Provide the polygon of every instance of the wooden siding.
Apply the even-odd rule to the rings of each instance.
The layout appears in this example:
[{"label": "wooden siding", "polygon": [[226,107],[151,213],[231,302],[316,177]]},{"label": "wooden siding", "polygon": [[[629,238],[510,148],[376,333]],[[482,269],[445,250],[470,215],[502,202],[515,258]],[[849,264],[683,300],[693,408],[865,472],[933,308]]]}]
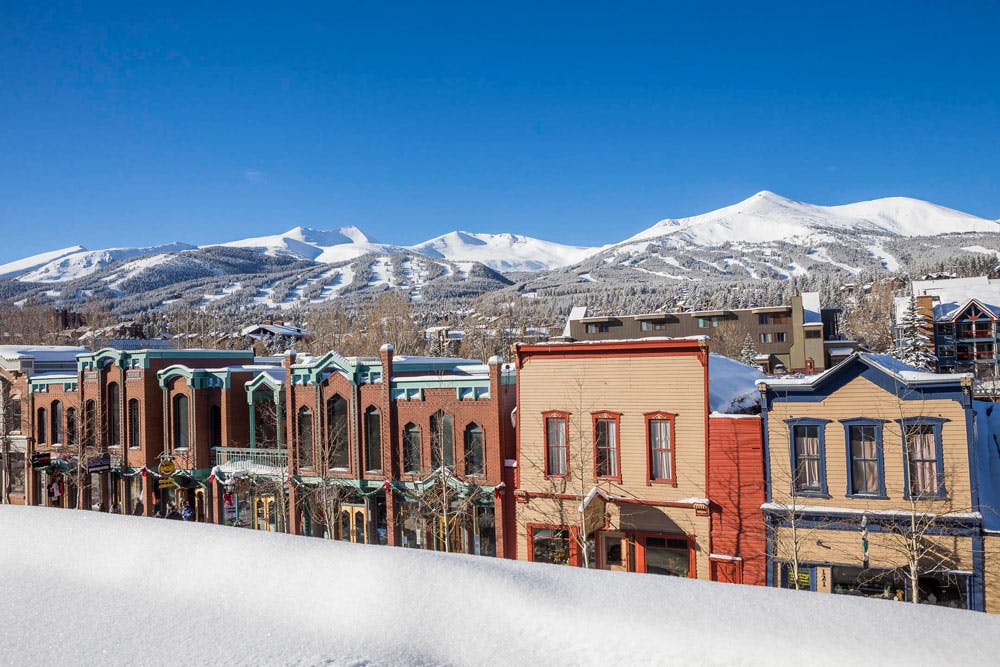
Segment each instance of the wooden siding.
[{"label": "wooden siding", "polygon": [[[907,417],[926,417],[947,419],[942,428],[943,465],[948,498],[919,501],[920,511],[941,512],[970,510],[971,498],[965,410],[958,401],[949,399],[899,400],[894,395],[862,377],[857,377],[820,402],[786,402],[776,399],[768,416],[768,446],[770,458],[770,479],[773,501],[788,502],[791,485],[789,430],[786,419],[811,418],[831,420],[825,426],[826,475],[830,498],[800,497],[797,502],[802,505],[864,509],[909,510],[911,505],[904,497],[904,459],[901,430],[895,420]],[[886,499],[853,498],[847,496],[847,459],[845,427],[839,420],[865,418],[887,420],[883,428],[883,445]]]},{"label": "wooden siding", "polygon": [[[594,439],[592,413],[602,411],[620,413],[621,484],[615,484],[614,494],[669,502],[705,495],[705,463],[707,407],[705,399],[705,368],[697,353],[682,355],[646,355],[583,358],[527,357],[519,371],[519,404],[518,411],[520,488],[529,492],[585,493],[594,485],[593,460]],[[668,484],[648,484],[647,442],[645,412],[664,411],[675,414],[676,487]],[[569,413],[568,434],[570,458],[568,480],[545,480],[544,475],[545,438],[542,412],[560,409]],[[579,479],[581,462],[584,480]]]},{"label": "wooden siding", "polygon": [[765,527],[761,504],[765,502],[764,468],[761,418],[757,416],[712,417],[710,421],[710,446],[709,497],[712,502],[712,553],[721,555],[740,558],[742,563],[742,583],[763,586],[766,582]]},{"label": "wooden siding", "polygon": [[991,533],[986,535],[984,539],[985,591],[985,611],[996,614],[1000,612],[1000,534]]}]

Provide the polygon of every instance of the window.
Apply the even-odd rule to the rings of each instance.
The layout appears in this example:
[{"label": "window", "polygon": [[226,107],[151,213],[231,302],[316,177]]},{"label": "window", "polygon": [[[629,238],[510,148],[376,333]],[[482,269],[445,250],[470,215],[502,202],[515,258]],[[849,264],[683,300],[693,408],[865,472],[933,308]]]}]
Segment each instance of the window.
[{"label": "window", "polygon": [[847,496],[885,497],[882,428],[882,421],[857,419],[858,420],[844,420],[847,446]]},{"label": "window", "polygon": [[818,329],[810,329],[805,331],[805,338],[810,339],[818,339],[822,337],[822,332]]},{"label": "window", "polygon": [[85,402],[84,411],[84,444],[88,447],[94,447],[96,442],[96,403],[93,399]]},{"label": "window", "polygon": [[297,427],[297,446],[300,466],[309,468],[313,466],[313,413],[308,407],[304,406],[298,410]]},{"label": "window", "polygon": [[454,439],[453,418],[443,411],[439,411],[430,417],[431,443],[431,452],[432,468],[437,469],[442,467],[453,468],[454,464]]},{"label": "window", "polygon": [[937,351],[938,358],[950,358],[956,356],[956,347],[953,345],[940,345],[936,347]]},{"label": "window", "polygon": [[567,565],[575,565],[575,550],[572,543],[569,528],[542,528],[529,526],[529,559],[534,562]]},{"label": "window", "polygon": [[107,393],[108,437],[107,444],[112,447],[116,447],[120,445],[120,430],[121,426],[120,409],[120,393],[118,383],[110,383],[107,388]]},{"label": "window", "polygon": [[758,336],[761,343],[771,343],[773,340],[773,335],[770,333],[762,333]]},{"label": "window", "polygon": [[586,333],[607,333],[610,327],[608,323],[586,323]]},{"label": "window", "polygon": [[23,494],[25,491],[25,479],[26,475],[25,460],[25,454],[21,452],[8,452],[9,462],[9,474],[10,492]]},{"label": "window", "polygon": [[638,565],[637,569],[642,572],[670,576],[687,577],[691,576],[691,555],[689,541],[683,538],[657,537],[649,536],[638,539],[639,547],[637,555]]},{"label": "window", "polygon": [[218,405],[212,405],[209,409],[209,430],[210,446],[222,446],[222,422],[221,407]]},{"label": "window", "polygon": [[329,468],[346,470],[350,467],[349,456],[349,441],[347,405],[347,401],[338,394],[326,400],[327,444],[329,451]]},{"label": "window", "polygon": [[464,471],[466,476],[482,476],[484,473],[484,439],[482,427],[475,423],[471,423],[466,426],[464,434]]},{"label": "window", "polygon": [[138,399],[133,398],[128,401],[127,412],[127,439],[129,448],[140,448],[140,433],[139,429],[140,425],[139,403]]},{"label": "window", "polygon": [[410,474],[418,474],[421,469],[421,436],[419,427],[412,423],[409,423],[404,426],[403,433],[403,464],[404,472]]},{"label": "window", "polygon": [[44,444],[47,442],[46,433],[46,426],[47,414],[45,408],[38,408],[37,413],[36,427],[37,433],[37,444]]},{"label": "window", "polygon": [[788,323],[789,319],[789,315],[786,313],[762,313],[758,315],[758,325],[783,325]]},{"label": "window", "polygon": [[697,321],[698,321],[698,328],[716,328],[720,325],[721,319],[720,317],[699,317]]},{"label": "window", "polygon": [[761,343],[765,343],[786,342],[786,332],[769,332],[767,333],[760,333],[759,338]]},{"label": "window", "polygon": [[945,419],[921,417],[901,420],[905,463],[906,492],[907,498],[922,497],[945,497],[941,434],[941,426]]},{"label": "window", "polygon": [[649,464],[649,480],[653,482],[671,482],[675,481],[674,468],[673,427],[673,414],[659,412],[646,414],[648,458]]},{"label": "window", "polygon": [[74,446],[78,444],[77,440],[78,436],[77,431],[77,416],[75,408],[69,407],[66,411],[66,440],[67,444]]},{"label": "window", "polygon": [[182,394],[176,394],[172,400],[172,405],[173,449],[180,449],[188,448],[189,444],[189,400],[187,396]]},{"label": "window", "polygon": [[382,469],[381,424],[380,412],[376,407],[372,406],[366,410],[364,419],[365,435],[365,469],[367,472],[380,473]]},{"label": "window", "polygon": [[21,432],[22,409],[20,396],[12,396],[10,399],[11,420],[9,429],[13,432]]},{"label": "window", "polygon": [[661,321],[656,321],[642,320],[640,323],[640,330],[644,332],[659,331],[664,331],[666,328],[666,323]]},{"label": "window", "polygon": [[596,477],[602,477],[620,479],[620,468],[618,438],[618,425],[619,415],[612,413],[596,413],[594,418],[595,466],[595,473]]},{"label": "window", "polygon": [[567,435],[568,415],[564,413],[549,413],[544,417],[545,427],[546,463],[545,476],[566,476],[568,469],[568,452]]},{"label": "window", "polygon": [[50,431],[52,439],[53,446],[57,446],[63,442],[63,407],[61,401],[54,401],[51,406],[51,427]]},{"label": "window", "polygon": [[826,420],[801,419],[789,421],[791,442],[792,494],[827,496],[824,432]]}]

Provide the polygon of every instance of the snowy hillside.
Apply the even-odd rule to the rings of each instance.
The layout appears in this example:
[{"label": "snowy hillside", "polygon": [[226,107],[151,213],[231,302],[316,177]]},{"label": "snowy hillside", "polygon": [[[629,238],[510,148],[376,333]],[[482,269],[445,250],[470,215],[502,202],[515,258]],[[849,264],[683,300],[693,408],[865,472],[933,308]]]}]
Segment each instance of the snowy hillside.
[{"label": "snowy hillside", "polygon": [[0,277],[15,276],[32,270],[69,255],[85,250],[84,246],[77,245],[70,247],[38,254],[10,262],[6,264],[0,265]]},{"label": "snowy hillside", "polygon": [[244,239],[206,246],[240,247],[256,249],[271,255],[284,254],[315,262],[328,264],[350,260],[369,253],[401,251],[401,247],[382,244],[371,239],[355,226],[349,226],[334,230],[320,230],[299,226],[293,228],[282,234]]},{"label": "snowy hillside", "polygon": [[[114,248],[102,250],[87,250],[81,246],[77,246],[70,252],[58,251],[46,254],[55,255],[52,259],[31,267],[24,267],[19,270],[6,272],[9,275],[18,275],[18,279],[23,282],[51,283],[69,281],[87,276],[116,262],[143,256],[164,253],[174,253],[193,248],[193,246],[181,243],[171,243],[166,245],[136,248]],[[28,259],[0,267],[0,272],[13,265],[27,263]],[[45,254],[34,256],[40,259]]]},{"label": "snowy hillside", "polygon": [[476,261],[501,272],[514,271],[537,271],[556,268],[577,263],[601,249],[566,245],[515,234],[491,234],[456,231],[438,237],[412,247],[413,251],[454,261]]},{"label": "snowy hillside", "polygon": [[[226,527],[67,510],[0,506],[0,561],[4,565],[0,613],[5,621],[0,660],[13,664],[132,664],[305,665],[449,665],[538,664],[542,655],[546,665],[667,664],[712,665],[977,664],[1000,648],[1000,619],[985,614],[839,596],[513,562],[484,557],[438,554],[386,547],[356,545]],[[926,641],[927,627],[948,641]],[[173,558],[158,557],[167,545]]]}]

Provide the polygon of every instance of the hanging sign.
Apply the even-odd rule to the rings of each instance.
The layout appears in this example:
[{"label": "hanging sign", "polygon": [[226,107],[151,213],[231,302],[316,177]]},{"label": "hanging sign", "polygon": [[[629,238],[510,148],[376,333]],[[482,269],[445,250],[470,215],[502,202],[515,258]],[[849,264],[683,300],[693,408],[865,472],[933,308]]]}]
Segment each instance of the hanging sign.
[{"label": "hanging sign", "polygon": [[160,489],[166,489],[173,488],[177,486],[172,478],[166,478],[160,479],[158,485]]},{"label": "hanging sign", "polygon": [[49,466],[51,462],[51,452],[33,452],[30,459],[32,469],[43,468]]},{"label": "hanging sign", "polygon": [[171,475],[176,471],[176,467],[172,460],[166,459],[159,464],[158,471],[160,475],[166,477]]},{"label": "hanging sign", "polygon": [[88,458],[87,465],[88,472],[93,473],[109,471],[111,466],[111,458],[109,453],[105,453],[97,456]]}]

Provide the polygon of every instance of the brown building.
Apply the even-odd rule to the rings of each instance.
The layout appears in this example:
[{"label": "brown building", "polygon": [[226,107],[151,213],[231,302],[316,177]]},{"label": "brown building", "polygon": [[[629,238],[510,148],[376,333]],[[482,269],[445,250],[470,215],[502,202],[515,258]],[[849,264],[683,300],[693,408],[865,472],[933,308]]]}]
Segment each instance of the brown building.
[{"label": "brown building", "polygon": [[758,354],[756,362],[765,373],[801,372],[810,373],[824,370],[850,355],[856,347],[856,342],[844,339],[839,329],[839,308],[821,308],[818,293],[805,293],[793,297],[790,305],[740,309],[724,309],[678,312],[662,312],[632,315],[602,316],[587,316],[585,307],[574,308],[567,321],[562,338],[575,341],[628,340],[656,337],[682,337],[704,335],[714,338],[726,336],[738,347],[749,333]]},{"label": "brown building", "polygon": [[[517,558],[527,560],[736,582],[763,583],[763,523],[759,508],[764,499],[760,418],[733,419],[726,415],[713,416],[710,403],[710,358],[706,338],[604,342],[555,343],[517,346],[518,390],[517,443]],[[742,380],[746,392],[753,391],[758,373],[752,372]],[[725,487],[736,479],[740,486],[735,497]],[[724,534],[726,530],[743,532],[746,538]],[[719,437],[709,435],[718,427]]]}]

